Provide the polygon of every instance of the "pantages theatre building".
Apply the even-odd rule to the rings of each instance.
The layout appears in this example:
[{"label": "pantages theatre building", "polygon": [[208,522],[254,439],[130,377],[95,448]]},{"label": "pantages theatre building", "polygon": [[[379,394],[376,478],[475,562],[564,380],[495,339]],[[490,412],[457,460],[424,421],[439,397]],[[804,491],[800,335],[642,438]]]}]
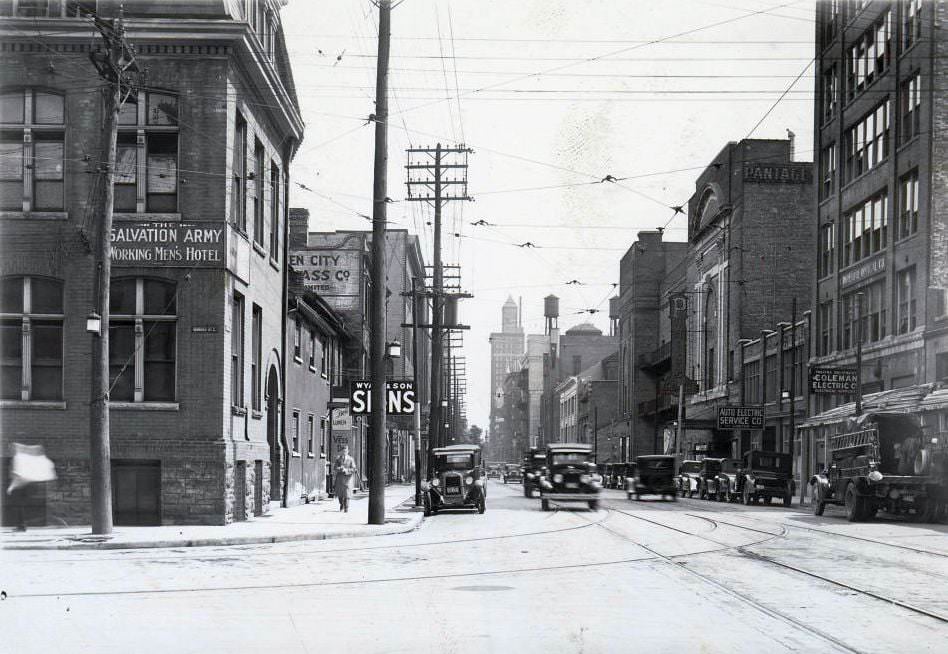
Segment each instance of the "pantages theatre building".
[{"label": "pantages theatre building", "polygon": [[[148,78],[137,97],[124,104],[119,121],[115,184],[110,340],[110,406],[113,503],[115,524],[221,524],[267,512],[271,498],[271,452],[281,448],[285,422],[282,410],[288,169],[303,129],[275,0],[164,3],[125,0],[127,38]],[[52,2],[0,4],[0,37],[4,61],[0,74],[0,236],[2,240],[2,424],[3,441],[44,445],[60,477],[28,498],[31,523],[88,523],[90,507],[89,413],[92,338],[85,319],[96,310],[94,243],[103,186],[103,93],[88,51],[100,46],[88,10],[106,17],[118,13],[120,2]],[[4,450],[3,473],[9,468],[9,450]]]}]

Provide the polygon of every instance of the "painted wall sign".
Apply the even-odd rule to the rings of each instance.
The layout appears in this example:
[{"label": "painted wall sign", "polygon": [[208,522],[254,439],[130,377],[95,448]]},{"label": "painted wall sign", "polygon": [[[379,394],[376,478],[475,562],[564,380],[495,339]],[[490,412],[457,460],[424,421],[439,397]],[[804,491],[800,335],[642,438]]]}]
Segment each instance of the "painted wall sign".
[{"label": "painted wall sign", "polygon": [[845,287],[858,283],[875,275],[885,271],[885,257],[881,255],[848,269],[840,274],[840,286]]},{"label": "painted wall sign", "polygon": [[726,430],[749,429],[762,429],[764,425],[764,415],[763,408],[758,406],[727,406],[718,408],[717,429]]},{"label": "painted wall sign", "polygon": [[353,250],[306,250],[290,253],[290,264],[302,277],[304,285],[312,288],[323,297],[342,296],[359,296],[360,290],[362,252]]},{"label": "painted wall sign", "polygon": [[847,395],[856,393],[858,386],[858,375],[855,368],[810,367],[809,378],[810,392],[820,394],[834,394]]},{"label": "painted wall sign", "polygon": [[216,268],[225,266],[225,236],[224,225],[219,223],[167,222],[139,221],[121,221],[114,224],[111,233],[111,257],[113,266],[205,267]]},{"label": "painted wall sign", "polygon": [[745,164],[743,170],[743,178],[745,182],[764,183],[776,183],[807,184],[812,182],[812,173],[810,165],[797,165],[791,164],[773,165]]}]

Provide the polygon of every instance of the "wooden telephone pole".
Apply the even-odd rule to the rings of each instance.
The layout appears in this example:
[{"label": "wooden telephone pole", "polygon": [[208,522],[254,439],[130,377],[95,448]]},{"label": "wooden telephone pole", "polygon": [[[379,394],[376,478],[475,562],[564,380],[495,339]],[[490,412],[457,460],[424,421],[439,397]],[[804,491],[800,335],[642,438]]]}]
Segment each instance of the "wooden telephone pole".
[{"label": "wooden telephone pole", "polygon": [[387,133],[388,105],[387,90],[390,44],[391,0],[379,0],[379,31],[376,90],[374,178],[373,197],[373,215],[370,312],[370,337],[371,399],[372,407],[369,440],[369,499],[368,524],[384,524],[385,516],[386,373],[385,366],[385,271],[387,168]]},{"label": "wooden telephone pole", "polygon": [[407,175],[408,201],[429,203],[434,209],[433,282],[431,293],[432,301],[432,317],[431,321],[432,337],[429,425],[429,450],[443,445],[443,428],[442,401],[444,397],[443,381],[444,278],[441,247],[442,209],[447,202],[458,200],[471,200],[467,193],[467,159],[472,150],[466,146],[444,147],[439,143],[434,147],[408,148]]},{"label": "wooden telephone pole", "polygon": [[100,318],[98,334],[93,338],[90,401],[90,436],[92,533],[99,535],[111,534],[113,525],[111,493],[110,428],[109,411],[109,340],[111,256],[110,241],[112,227],[114,190],[113,179],[116,151],[118,117],[123,102],[135,94],[135,85],[132,81],[132,73],[137,72],[133,50],[126,41],[122,16],[114,20],[95,17],[94,22],[103,39],[104,52],[91,52],[90,57],[100,77],[108,83],[105,89],[104,124],[104,159],[99,166],[105,188],[101,196],[99,211],[101,217],[95,237],[96,281],[96,312]]}]

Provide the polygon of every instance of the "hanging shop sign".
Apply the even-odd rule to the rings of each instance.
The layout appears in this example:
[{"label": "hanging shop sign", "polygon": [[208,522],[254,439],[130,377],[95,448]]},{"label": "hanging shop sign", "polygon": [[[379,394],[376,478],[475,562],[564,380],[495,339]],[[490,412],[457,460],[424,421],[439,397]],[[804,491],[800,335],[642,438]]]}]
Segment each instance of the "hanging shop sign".
[{"label": "hanging shop sign", "polygon": [[112,266],[196,267],[217,268],[225,266],[225,230],[223,223],[132,221],[122,221],[114,224],[111,231],[110,244]]},{"label": "hanging shop sign", "polygon": [[[417,408],[415,380],[391,380],[386,382],[387,398],[386,414],[391,415],[413,415]],[[356,380],[351,383],[350,392],[350,411],[352,415],[368,415],[372,412],[371,399],[372,382],[368,380]]]},{"label": "hanging shop sign", "polygon": [[757,406],[726,406],[718,408],[717,425],[717,429],[724,430],[763,429],[764,423],[764,414],[763,407]]},{"label": "hanging shop sign", "polygon": [[811,393],[820,394],[830,394],[845,395],[856,394],[858,387],[858,374],[856,368],[849,368],[811,367],[809,371],[809,384]]}]

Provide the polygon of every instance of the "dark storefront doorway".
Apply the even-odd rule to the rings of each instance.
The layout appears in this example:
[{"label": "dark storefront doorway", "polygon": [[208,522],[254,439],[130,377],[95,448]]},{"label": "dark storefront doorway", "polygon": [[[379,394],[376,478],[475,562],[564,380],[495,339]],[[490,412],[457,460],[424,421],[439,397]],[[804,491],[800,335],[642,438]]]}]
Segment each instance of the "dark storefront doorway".
[{"label": "dark storefront doorway", "polygon": [[270,500],[282,500],[282,471],[281,458],[282,450],[280,446],[280,397],[279,380],[276,368],[271,366],[267,379],[266,393],[267,429],[267,438],[270,455]]},{"label": "dark storefront doorway", "polygon": [[114,459],[112,465],[113,517],[116,526],[155,526],[161,524],[160,498],[161,494],[161,464],[159,460],[128,460]]}]

